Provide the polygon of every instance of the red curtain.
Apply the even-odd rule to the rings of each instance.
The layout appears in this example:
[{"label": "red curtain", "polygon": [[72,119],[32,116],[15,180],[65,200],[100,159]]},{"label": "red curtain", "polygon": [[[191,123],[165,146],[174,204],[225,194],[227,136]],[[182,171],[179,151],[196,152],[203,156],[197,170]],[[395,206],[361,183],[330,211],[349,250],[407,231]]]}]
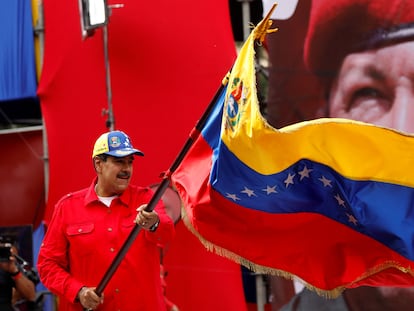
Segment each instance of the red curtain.
[{"label": "red curtain", "polygon": [[4,148],[4,152],[0,156],[0,171],[3,172],[0,176],[1,193],[0,200],[0,226],[33,225],[33,229],[37,227],[41,221],[44,211],[44,172],[42,131],[40,127],[34,127],[30,129],[15,129],[1,135],[1,143]]}]

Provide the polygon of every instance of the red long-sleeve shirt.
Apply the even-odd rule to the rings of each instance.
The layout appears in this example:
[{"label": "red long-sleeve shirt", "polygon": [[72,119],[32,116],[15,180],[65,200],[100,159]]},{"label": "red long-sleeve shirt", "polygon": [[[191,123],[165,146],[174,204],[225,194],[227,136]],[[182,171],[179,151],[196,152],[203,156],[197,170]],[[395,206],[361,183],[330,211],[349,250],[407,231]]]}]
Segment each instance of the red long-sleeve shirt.
[{"label": "red long-sleeve shirt", "polygon": [[[84,310],[76,300],[77,292],[84,286],[92,287],[97,286],[131,231],[135,225],[134,221],[137,215],[136,208],[143,204],[148,203],[152,195],[152,191],[146,188],[131,186],[120,196],[114,199],[109,207],[100,202],[94,190],[96,178],[90,187],[63,197],[57,204],[39,253],[38,262],[38,270],[42,282],[47,288],[60,297],[59,302],[59,311],[66,311]],[[160,219],[160,224],[155,232],[141,230],[116,271],[108,283],[104,291],[104,303],[99,306],[98,310],[118,311],[165,310],[165,306],[160,279],[160,258],[159,248],[170,242],[174,235],[174,226],[172,220],[167,216],[164,206],[160,200],[155,209]]]}]

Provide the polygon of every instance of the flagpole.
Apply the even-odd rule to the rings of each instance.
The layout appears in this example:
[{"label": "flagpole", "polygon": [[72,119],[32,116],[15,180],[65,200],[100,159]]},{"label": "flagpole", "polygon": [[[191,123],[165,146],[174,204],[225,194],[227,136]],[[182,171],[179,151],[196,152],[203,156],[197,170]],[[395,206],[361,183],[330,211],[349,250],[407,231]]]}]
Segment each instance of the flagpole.
[{"label": "flagpole", "polygon": [[[206,124],[209,116],[221,94],[221,93],[228,84],[230,77],[230,70],[223,79],[222,83],[216,92],[212,100],[191,132],[189,137],[168,171],[164,173],[162,181],[154,193],[147,206],[145,211],[153,211],[156,205],[170,184],[170,178],[172,174],[178,167]],[[98,296],[101,296],[109,281],[119,266],[141,229],[139,225],[135,224],[129,235],[102,278],[95,290]],[[275,3],[269,12],[263,20],[256,27],[256,40],[263,42],[266,34],[268,33],[277,31],[277,29],[268,29],[271,25],[270,16],[277,5]]]},{"label": "flagpole", "polygon": [[[205,125],[210,114],[213,109],[215,104],[228,82],[230,73],[228,73],[223,80],[221,85],[203,114],[190,134],[189,137],[168,171],[164,173],[162,181],[154,193],[147,206],[145,211],[153,211],[156,205],[170,184],[170,176],[178,167]],[[105,288],[137,236],[142,227],[135,223],[135,225],[119,251],[115,257],[94,291],[100,296],[101,296]]]}]

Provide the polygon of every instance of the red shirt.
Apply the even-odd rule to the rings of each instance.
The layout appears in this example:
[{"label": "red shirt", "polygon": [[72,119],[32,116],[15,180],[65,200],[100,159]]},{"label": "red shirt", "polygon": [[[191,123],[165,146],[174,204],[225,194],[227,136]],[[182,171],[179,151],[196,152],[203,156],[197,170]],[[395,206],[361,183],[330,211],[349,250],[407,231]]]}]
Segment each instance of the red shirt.
[{"label": "red shirt", "polygon": [[[61,199],[57,204],[39,253],[38,262],[38,271],[42,282],[50,291],[59,296],[59,311],[84,310],[76,298],[77,294],[82,286],[96,287],[102,278],[131,231],[135,225],[136,209],[142,204],[149,202],[153,194],[150,189],[130,185],[128,189],[120,196],[114,199],[109,208],[100,202],[94,190],[96,178],[89,188],[69,194]],[[99,306],[98,310],[118,311],[165,310],[165,306],[160,279],[160,248],[172,241],[174,234],[174,223],[166,213],[161,200],[155,209],[160,219],[160,224],[155,232],[141,230],[129,249],[118,268],[108,283],[104,291],[104,303]]]}]

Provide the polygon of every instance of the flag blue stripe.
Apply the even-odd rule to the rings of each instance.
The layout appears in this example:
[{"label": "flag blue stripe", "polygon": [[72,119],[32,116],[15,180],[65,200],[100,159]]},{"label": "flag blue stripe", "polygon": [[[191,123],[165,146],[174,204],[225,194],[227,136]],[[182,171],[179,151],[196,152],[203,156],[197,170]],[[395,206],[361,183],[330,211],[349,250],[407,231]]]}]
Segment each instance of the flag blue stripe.
[{"label": "flag blue stripe", "polygon": [[221,137],[220,132],[221,134],[221,124],[225,97],[226,93],[226,88],[223,89],[216,102],[211,112],[201,133],[204,139],[210,146],[214,150],[216,149]]},{"label": "flag blue stripe", "polygon": [[213,164],[210,183],[215,190],[228,199],[244,207],[269,213],[317,213],[323,215],[343,224],[382,243],[410,260],[414,259],[413,245],[414,229],[414,192],[412,188],[386,183],[370,181],[358,181],[345,178],[325,165],[304,159],[294,163],[285,170],[271,175],[262,175],[251,169],[234,156],[223,143],[213,156]]}]

